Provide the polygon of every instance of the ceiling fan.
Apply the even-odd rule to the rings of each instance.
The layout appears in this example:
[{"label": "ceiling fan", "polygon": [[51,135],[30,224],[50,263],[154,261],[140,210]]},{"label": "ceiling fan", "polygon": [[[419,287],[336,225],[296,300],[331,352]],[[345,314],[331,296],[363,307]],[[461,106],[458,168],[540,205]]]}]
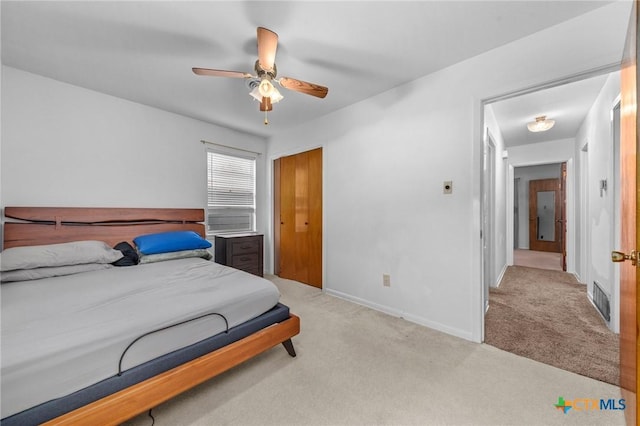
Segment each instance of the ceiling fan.
[{"label": "ceiling fan", "polygon": [[323,86],[288,77],[277,78],[277,71],[275,61],[278,39],[278,35],[269,29],[257,27],[257,41],[258,59],[254,65],[255,75],[245,72],[200,68],[191,68],[196,75],[238,78],[244,78],[251,92],[250,93],[260,104],[260,111],[265,111],[265,126],[268,122],[266,112],[273,110],[273,104],[284,98],[273,84],[274,81],[284,88],[324,99],[328,92],[328,88]]}]

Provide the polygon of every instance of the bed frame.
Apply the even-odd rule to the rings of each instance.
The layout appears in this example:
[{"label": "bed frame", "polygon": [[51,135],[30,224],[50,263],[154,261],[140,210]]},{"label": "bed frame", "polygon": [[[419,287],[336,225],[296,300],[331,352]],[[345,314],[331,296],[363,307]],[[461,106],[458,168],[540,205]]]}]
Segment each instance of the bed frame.
[{"label": "bed frame", "polygon": [[[4,214],[7,219],[4,224],[4,248],[58,243],[81,240],[101,240],[113,247],[120,241],[131,242],[134,237],[143,234],[179,230],[192,230],[205,237],[204,209],[93,208],[25,207],[5,207]],[[44,424],[49,425],[65,425],[88,424],[117,425],[164,402],[185,391],[224,372],[281,343],[291,356],[296,356],[291,339],[300,332],[300,319],[291,313],[289,319],[268,327],[224,347],[56,418]]]}]

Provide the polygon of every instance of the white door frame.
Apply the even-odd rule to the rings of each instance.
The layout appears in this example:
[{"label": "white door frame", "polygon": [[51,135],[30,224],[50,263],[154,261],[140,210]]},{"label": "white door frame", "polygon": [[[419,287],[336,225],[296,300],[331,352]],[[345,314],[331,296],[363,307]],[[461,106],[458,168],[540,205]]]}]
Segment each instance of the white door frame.
[{"label": "white door frame", "polygon": [[[611,227],[611,247],[615,249],[621,245],[621,204],[620,181],[620,142],[621,96],[619,95],[614,101],[611,111],[611,132],[613,151],[613,175],[612,184],[613,188],[607,189],[612,192],[611,203],[611,210],[614,215]],[[611,304],[611,320],[609,324],[611,330],[616,333],[620,333],[620,264],[611,262],[611,269],[610,273],[612,285]]]},{"label": "white door frame", "polygon": [[495,201],[496,145],[494,140],[488,128],[485,133],[483,147],[482,205],[483,216],[482,229],[482,235],[483,257],[482,267],[483,297],[483,308],[486,313],[489,305],[489,288],[495,284],[495,232],[496,226]]}]

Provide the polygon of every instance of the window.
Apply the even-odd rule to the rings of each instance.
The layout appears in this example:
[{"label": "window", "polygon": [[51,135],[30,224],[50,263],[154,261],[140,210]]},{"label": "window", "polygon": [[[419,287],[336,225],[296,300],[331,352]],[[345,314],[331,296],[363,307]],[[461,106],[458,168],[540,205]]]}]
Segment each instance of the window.
[{"label": "window", "polygon": [[207,234],[255,231],[255,158],[224,154],[213,151],[207,151],[208,183]]}]

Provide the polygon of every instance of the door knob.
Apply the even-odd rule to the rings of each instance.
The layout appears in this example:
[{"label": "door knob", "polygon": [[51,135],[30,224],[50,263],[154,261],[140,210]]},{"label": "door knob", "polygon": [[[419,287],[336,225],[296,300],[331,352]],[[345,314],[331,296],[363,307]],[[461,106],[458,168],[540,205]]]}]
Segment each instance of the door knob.
[{"label": "door knob", "polygon": [[612,262],[623,262],[627,260],[631,260],[632,265],[636,266],[638,258],[638,253],[634,250],[630,250],[632,251],[628,254],[618,251],[612,251],[611,256]]}]

